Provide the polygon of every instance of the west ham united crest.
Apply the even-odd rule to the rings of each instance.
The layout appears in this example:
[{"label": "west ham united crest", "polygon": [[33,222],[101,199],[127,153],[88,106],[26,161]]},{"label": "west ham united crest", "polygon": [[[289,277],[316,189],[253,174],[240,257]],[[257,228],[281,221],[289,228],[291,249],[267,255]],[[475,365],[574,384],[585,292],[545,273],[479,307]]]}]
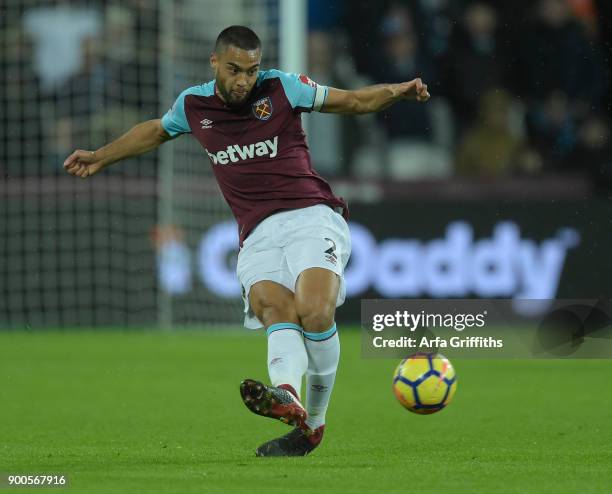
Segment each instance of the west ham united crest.
[{"label": "west ham united crest", "polygon": [[265,97],[253,103],[252,107],[255,117],[261,120],[265,121],[271,118],[273,111],[272,103],[270,97]]}]

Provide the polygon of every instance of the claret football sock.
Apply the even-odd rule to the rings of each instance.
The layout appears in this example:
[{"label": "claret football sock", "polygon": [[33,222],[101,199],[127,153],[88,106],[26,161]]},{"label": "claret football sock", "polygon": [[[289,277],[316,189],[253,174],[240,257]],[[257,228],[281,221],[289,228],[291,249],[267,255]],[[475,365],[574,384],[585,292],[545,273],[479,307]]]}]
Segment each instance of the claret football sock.
[{"label": "claret football sock", "polygon": [[295,391],[299,400],[302,378],[308,366],[308,356],[306,352],[302,329],[299,325],[291,323],[279,323],[269,326],[267,330],[268,340],[268,370],[272,386],[286,385],[290,385]]},{"label": "claret football sock", "polygon": [[335,323],[330,329],[322,333],[314,333],[304,332],[304,339],[308,360],[308,367],[306,373],[306,409],[308,413],[306,424],[312,431],[325,424],[325,417],[334,383],[340,354],[340,343]]}]

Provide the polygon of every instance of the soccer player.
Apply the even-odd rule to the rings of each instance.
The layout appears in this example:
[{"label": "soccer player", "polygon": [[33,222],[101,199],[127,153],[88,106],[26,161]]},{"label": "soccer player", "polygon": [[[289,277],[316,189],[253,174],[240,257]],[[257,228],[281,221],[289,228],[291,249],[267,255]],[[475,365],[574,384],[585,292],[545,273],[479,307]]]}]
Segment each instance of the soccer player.
[{"label": "soccer player", "polygon": [[[267,362],[271,386],[249,378],[239,385],[243,402],[254,413],[282,421],[295,427],[287,434],[261,445],[255,453],[259,456],[301,456],[310,453],[322,440],[326,416],[340,355],[339,339],[334,317],[336,307],[343,303],[345,295],[343,274],[351,249],[345,202],[333,194],[329,185],[313,170],[301,123],[300,113],[314,111],[330,113],[360,114],[379,111],[400,100],[428,101],[427,85],[418,79],[398,84],[383,84],[350,91],[319,85],[303,75],[285,73],[278,70],[259,70],[262,54],[259,37],[246,26],[230,26],[219,34],[210,61],[216,77],[212,81],[186,89],[162,118],[140,123],[116,140],[95,151],[76,150],[63,163],[67,172],[82,179],[91,176],[113,163],[149,151],[182,134],[190,133],[199,141],[208,157],[221,190],[238,223],[240,247],[237,270],[245,301],[245,327],[266,327],[268,342]],[[306,375],[306,407],[301,402],[301,382]]]}]

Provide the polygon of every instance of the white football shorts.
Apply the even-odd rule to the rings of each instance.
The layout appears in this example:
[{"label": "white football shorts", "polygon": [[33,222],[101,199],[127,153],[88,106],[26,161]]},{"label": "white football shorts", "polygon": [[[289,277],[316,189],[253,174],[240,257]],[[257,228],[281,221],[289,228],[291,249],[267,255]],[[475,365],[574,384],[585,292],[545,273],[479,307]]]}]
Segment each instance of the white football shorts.
[{"label": "white football shorts", "polygon": [[346,290],[344,278],[344,270],[349,259],[351,251],[351,244],[349,228],[342,215],[325,205],[316,205],[310,207],[280,212],[265,218],[246,238],[239,252],[237,264],[237,274],[242,287],[245,310],[245,328],[256,329],[264,326],[250,309],[248,296],[252,285],[263,280],[275,281],[295,293],[295,285],[300,273],[309,268],[317,267],[331,270],[340,277],[340,286],[336,306],[341,306],[345,299]]}]

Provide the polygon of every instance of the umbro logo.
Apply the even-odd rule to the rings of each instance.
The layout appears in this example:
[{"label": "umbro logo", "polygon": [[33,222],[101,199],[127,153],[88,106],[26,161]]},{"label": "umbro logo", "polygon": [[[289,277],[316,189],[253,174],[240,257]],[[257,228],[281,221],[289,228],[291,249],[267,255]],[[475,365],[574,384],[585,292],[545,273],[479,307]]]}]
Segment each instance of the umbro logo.
[{"label": "umbro logo", "polygon": [[208,129],[212,128],[213,124],[213,121],[208,119],[204,119],[200,121],[200,122],[202,126],[201,128],[204,129]]}]

